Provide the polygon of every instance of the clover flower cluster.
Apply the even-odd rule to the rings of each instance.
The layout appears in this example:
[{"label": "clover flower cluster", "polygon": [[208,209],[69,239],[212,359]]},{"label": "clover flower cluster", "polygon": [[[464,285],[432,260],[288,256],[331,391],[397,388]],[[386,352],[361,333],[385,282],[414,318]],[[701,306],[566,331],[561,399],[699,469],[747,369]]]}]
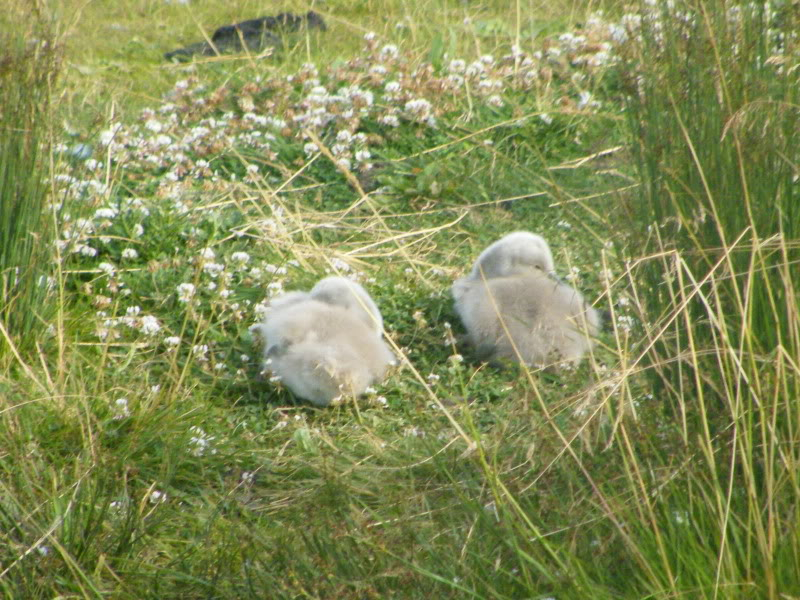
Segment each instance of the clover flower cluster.
[{"label": "clover flower cluster", "polygon": [[[135,242],[145,236],[147,216],[156,208],[180,215],[191,215],[200,192],[227,192],[238,177],[220,168],[217,159],[231,147],[260,154],[266,162],[279,162],[293,157],[278,154],[278,149],[298,144],[307,160],[321,150],[307,136],[313,131],[326,142],[340,169],[371,170],[376,146],[400,127],[435,128],[440,115],[466,105],[466,97],[499,110],[506,104],[505,92],[548,85],[559,68],[580,67],[586,71],[613,63],[611,45],[614,39],[624,40],[635,24],[608,26],[594,20],[582,35],[566,34],[543,42],[542,50],[527,53],[516,47],[507,55],[497,59],[487,54],[471,62],[454,57],[438,70],[429,64],[417,64],[392,44],[381,44],[373,33],[365,36],[365,54],[321,73],[314,64],[306,64],[293,75],[251,81],[235,91],[222,88],[211,91],[191,77],[177,82],[162,105],[143,110],[137,123],[113,123],[97,137],[97,146],[109,164],[90,157],[85,144],[80,145],[84,180],[69,174],[58,175],[52,208],[58,211],[62,226],[60,252],[92,259],[107,255],[114,224],[124,220],[123,237]],[[111,168],[136,191],[134,182],[143,180],[141,194],[153,197],[120,197],[106,181]],[[64,195],[93,209],[93,216],[73,215],[63,209],[61,199]],[[134,242],[115,250],[115,260],[135,261],[141,254]],[[573,103],[579,108],[599,108],[586,90],[578,90]],[[244,180],[256,182],[262,169],[254,163],[245,167]],[[363,131],[367,120],[384,128],[380,134]],[[274,218],[270,226],[280,230],[281,218]],[[76,156],[74,150],[63,144],[58,149]]]},{"label": "clover flower cluster", "polygon": [[[135,331],[144,336],[152,338],[158,335],[162,329],[162,325],[158,318],[152,315],[142,314],[140,306],[131,306],[127,308],[124,316],[110,317],[105,310],[101,310],[96,313],[97,322],[96,333],[97,337],[102,340],[112,341],[122,338],[125,330]],[[98,295],[110,304],[110,300]]]}]

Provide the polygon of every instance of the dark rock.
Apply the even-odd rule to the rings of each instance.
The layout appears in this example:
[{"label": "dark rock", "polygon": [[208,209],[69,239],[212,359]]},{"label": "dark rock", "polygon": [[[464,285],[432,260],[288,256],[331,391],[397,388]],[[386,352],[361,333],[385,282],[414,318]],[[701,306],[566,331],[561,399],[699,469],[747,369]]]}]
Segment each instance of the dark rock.
[{"label": "dark rock", "polygon": [[299,31],[303,28],[325,31],[327,27],[322,16],[310,10],[306,15],[296,15],[292,13],[281,13],[275,16],[268,16],[223,26],[215,30],[211,38],[211,43],[204,41],[189,45],[164,54],[166,60],[188,61],[194,55],[213,56],[224,53],[236,53],[244,51],[258,53],[281,45],[281,34]]}]

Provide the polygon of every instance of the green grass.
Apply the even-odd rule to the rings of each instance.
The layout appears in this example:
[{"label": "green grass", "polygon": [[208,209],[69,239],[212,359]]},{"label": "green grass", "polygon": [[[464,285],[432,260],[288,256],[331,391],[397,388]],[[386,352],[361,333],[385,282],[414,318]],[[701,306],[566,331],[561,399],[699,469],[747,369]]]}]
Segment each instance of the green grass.
[{"label": "green grass", "polygon": [[[796,593],[797,537],[780,533],[796,530],[794,505],[798,490],[794,482],[798,456],[795,442],[797,378],[796,357],[800,355],[797,297],[798,236],[796,146],[787,136],[797,130],[797,73],[783,65],[796,60],[795,11],[776,5],[743,6],[738,16],[731,19],[731,6],[692,4],[693,19],[683,20],[665,8],[661,18],[675,26],[663,29],[663,44],[655,27],[645,31],[645,41],[633,72],[641,76],[641,93],[631,93],[629,106],[634,150],[647,201],[631,201],[630,210],[638,222],[651,224],[639,242],[660,257],[642,265],[642,276],[656,292],[646,297],[651,313],[664,315],[651,357],[663,391],[681,425],[684,446],[700,446],[679,488],[666,484],[663,491],[686,521],[706,523],[716,531],[716,536],[688,536],[670,531],[642,532],[653,548],[660,546],[661,566],[649,576],[660,586],[677,591],[678,571],[682,586],[693,585],[699,590],[713,590],[717,597],[779,597]],[[700,570],[703,563],[716,565],[713,570]],[[720,581],[739,583],[722,589]]]},{"label": "green grass", "polygon": [[[26,347],[52,311],[52,303],[48,299],[51,286],[51,262],[48,250],[53,241],[53,219],[47,208],[47,164],[52,132],[49,122],[51,118],[50,95],[58,70],[59,51],[50,32],[40,23],[28,27],[27,36],[17,32],[0,40],[3,56],[0,66],[0,154],[0,280],[0,323],[2,330],[0,337],[0,354],[9,350],[9,336],[18,337]],[[34,45],[27,42],[25,37],[39,36],[40,43]]]},{"label": "green grass", "polygon": [[[799,595],[797,386],[800,345],[792,169],[798,163],[791,137],[793,113],[759,108],[765,97],[792,106],[793,70],[766,69],[756,49],[766,43],[759,15],[744,16],[742,34],[709,8],[685,46],[674,14],[660,16],[674,43],[661,51],[650,31],[620,44],[620,8],[607,3],[605,21],[589,18],[597,4],[414,2],[346,2],[313,6],[121,1],[53,5],[48,12],[65,45],[54,127],[50,200],[60,200],[60,244],[51,258],[61,298],[49,331],[31,339],[14,332],[0,366],[0,594],[10,598],[461,598],[500,599],[791,598]],[[488,243],[518,228],[542,233],[554,250],[558,270],[609,316],[594,352],[574,371],[542,372],[480,364],[456,339],[462,332],[448,289]],[[283,290],[307,289],[328,272],[354,273],[376,299],[402,364],[361,400],[326,409],[313,409],[261,374],[260,349],[247,331],[268,298]],[[326,33],[287,38],[284,50],[272,59],[225,57],[178,66],[163,63],[161,53],[198,39],[218,25],[284,9],[321,11],[331,26]],[[373,96],[365,111],[319,124],[292,119],[308,110],[315,86],[334,94],[354,85]],[[474,61],[487,54],[485,84],[448,87],[451,60]],[[747,36],[742,61],[732,52],[736,35]],[[532,63],[506,58],[516,43]],[[692,222],[694,205],[706,207],[706,223]],[[587,36],[569,51],[565,31]],[[365,136],[337,148],[344,130]],[[713,85],[721,79],[729,86],[721,103]],[[430,105],[415,112],[406,103],[422,98]],[[748,216],[731,199],[750,200]],[[787,42],[785,66],[798,60]]]}]

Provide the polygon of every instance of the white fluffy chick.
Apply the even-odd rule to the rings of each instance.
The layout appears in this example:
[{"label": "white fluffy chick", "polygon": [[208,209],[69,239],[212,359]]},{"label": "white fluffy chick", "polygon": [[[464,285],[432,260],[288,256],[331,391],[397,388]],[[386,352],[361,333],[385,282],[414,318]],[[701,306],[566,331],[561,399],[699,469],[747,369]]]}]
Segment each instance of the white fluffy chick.
[{"label": "white fluffy chick", "polygon": [[254,326],[265,341],[264,356],[269,368],[297,396],[319,406],[327,406],[340,396],[356,396],[362,394],[370,385],[383,379],[389,365],[394,362],[394,356],[382,339],[382,320],[379,310],[366,291],[359,285],[340,277],[329,277],[319,282],[310,293],[290,292],[273,300],[263,323]]},{"label": "white fluffy chick", "polygon": [[593,344],[592,337],[598,334],[600,323],[598,312],[587,304],[580,293],[551,275],[554,268],[551,250],[544,239],[530,232],[515,232],[498,240],[481,253],[468,276],[456,281],[452,288],[456,310],[467,330],[467,336],[479,358],[492,361],[505,358],[542,368],[563,362],[577,364]]}]

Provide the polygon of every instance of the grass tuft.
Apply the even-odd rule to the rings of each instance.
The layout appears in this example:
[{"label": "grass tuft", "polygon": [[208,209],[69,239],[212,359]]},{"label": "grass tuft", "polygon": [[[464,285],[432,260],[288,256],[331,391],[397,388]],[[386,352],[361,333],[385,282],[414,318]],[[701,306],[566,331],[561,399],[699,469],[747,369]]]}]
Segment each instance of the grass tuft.
[{"label": "grass tuft", "polygon": [[14,33],[3,37],[0,44],[0,147],[0,322],[3,326],[1,348],[5,351],[16,347],[30,348],[37,332],[49,316],[48,296],[52,296],[52,242],[55,230],[51,214],[47,209],[47,186],[52,135],[51,97],[55,80],[59,70],[59,51],[52,36],[40,22],[38,31],[32,27],[25,35]]}]

